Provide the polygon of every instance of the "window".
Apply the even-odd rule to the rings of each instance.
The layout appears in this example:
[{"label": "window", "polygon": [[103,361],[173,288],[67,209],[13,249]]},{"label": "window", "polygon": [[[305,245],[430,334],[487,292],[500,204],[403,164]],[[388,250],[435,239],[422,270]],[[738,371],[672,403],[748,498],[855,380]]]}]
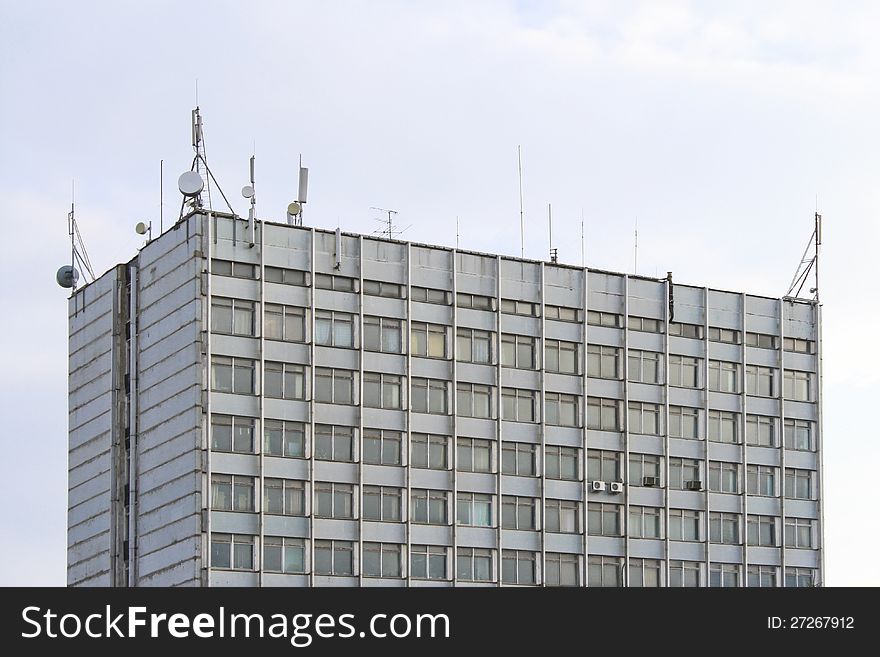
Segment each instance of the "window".
[{"label": "window", "polygon": [[235,534],[227,534],[211,533],[211,564],[212,568],[253,571],[254,567],[254,536]]},{"label": "window", "polygon": [[503,496],[502,501],[502,527],[506,529],[533,530],[537,530],[537,498],[514,496]]},{"label": "window", "polygon": [[536,369],[536,350],[537,338],[531,336],[508,334],[501,334],[501,364],[506,367],[525,369]]},{"label": "window", "polygon": [[546,318],[553,320],[573,322],[579,322],[581,313],[580,309],[562,306],[551,305],[547,304],[544,309]]},{"label": "window", "polygon": [[211,425],[212,449],[225,452],[254,453],[254,438],[255,422],[254,418],[213,414]]},{"label": "window", "polygon": [[670,571],[670,587],[699,587],[702,585],[701,566],[699,562],[676,560],[672,560],[669,565]]},{"label": "window", "polygon": [[777,468],[772,466],[749,464],[747,467],[747,493],[751,495],[765,496],[772,497],[776,496],[776,476]]},{"label": "window", "polygon": [[545,446],[545,477],[552,479],[575,480],[579,479],[579,452],[578,448],[552,445]]},{"label": "window", "polygon": [[257,279],[257,269],[255,265],[248,263],[228,261],[214,258],[211,263],[211,270],[213,275],[230,276],[240,278]]},{"label": "window", "polygon": [[254,502],[254,491],[255,481],[253,477],[238,475],[213,474],[211,478],[212,509],[218,510],[251,512],[255,511]]},{"label": "window", "polygon": [[628,528],[629,536],[636,538],[663,538],[663,521],[662,519],[663,509],[654,507],[634,506],[629,506],[629,523]]},{"label": "window", "polygon": [[628,432],[633,433],[651,435],[660,435],[662,431],[660,411],[660,405],[640,402],[629,402],[628,427]]},{"label": "window", "polygon": [[544,582],[546,586],[580,586],[580,574],[578,564],[578,554],[573,554],[546,552],[545,558]]},{"label": "window", "polygon": [[367,295],[391,298],[405,298],[405,285],[383,281],[367,280],[363,280],[363,293]]},{"label": "window", "polygon": [[492,345],[494,341],[494,333],[482,330],[466,328],[457,328],[456,357],[459,362],[469,362],[486,364],[490,364],[494,361]]},{"label": "window", "polygon": [[460,525],[490,527],[493,525],[492,511],[492,496],[487,494],[459,492],[457,498],[457,523]]},{"label": "window", "polygon": [[[354,404],[354,388],[355,372],[351,370],[326,368],[318,367],[315,371],[315,382],[314,399],[318,402],[341,404]],[[366,401],[368,388],[367,378],[371,374],[365,374],[364,393]]]},{"label": "window", "polygon": [[599,378],[614,379],[619,379],[619,359],[620,349],[616,347],[590,344],[587,347],[587,372],[588,376]]},{"label": "window", "polygon": [[661,373],[660,358],[661,354],[655,352],[636,350],[629,350],[628,355],[628,378],[630,381],[655,384],[661,382]]},{"label": "window", "polygon": [[803,568],[787,567],[785,570],[785,587],[812,587],[817,586],[817,571],[810,568]]},{"label": "window", "polygon": [[418,579],[443,580],[447,579],[447,547],[440,546],[418,545],[412,545],[410,549],[411,553],[411,569],[410,574],[413,578]]},{"label": "window", "polygon": [[364,463],[387,465],[402,465],[402,433],[397,431],[365,428],[363,432],[363,450],[362,459]]},{"label": "window", "polygon": [[224,356],[212,356],[212,391],[240,394],[255,394],[255,361],[250,359],[228,357]]},{"label": "window", "polygon": [[722,544],[740,544],[740,523],[739,514],[733,513],[710,512],[709,516],[710,542]]},{"label": "window", "polygon": [[264,571],[271,572],[294,574],[305,572],[305,540],[301,538],[296,538],[273,536],[265,536],[263,540],[263,561],[262,566]]},{"label": "window", "polygon": [[633,587],[661,587],[661,567],[660,560],[636,558],[629,558],[629,575],[628,586]]},{"label": "window", "polygon": [[412,286],[410,292],[412,301],[416,301],[444,305],[450,305],[449,297],[450,293],[444,290]]},{"label": "window", "polygon": [[700,387],[700,372],[702,359],[696,357],[677,355],[669,355],[669,385],[673,386],[691,388],[696,388]]},{"label": "window", "polygon": [[331,482],[315,482],[315,517],[334,518],[345,518],[350,519],[355,517],[354,510],[354,485]]},{"label": "window", "polygon": [[709,360],[709,391],[739,393],[739,364],[733,362]]},{"label": "window", "polygon": [[527,422],[537,422],[537,392],[533,390],[506,388],[502,388],[502,419],[510,421]]},{"label": "window", "polygon": [[456,412],[459,416],[465,417],[486,418],[492,418],[492,386],[478,384],[464,383],[458,383],[457,387]]},{"label": "window", "polygon": [[438,414],[448,414],[448,382],[444,380],[412,377],[412,392],[411,407],[414,412]]},{"label": "window", "polygon": [[702,541],[700,528],[701,524],[701,511],[682,509],[670,509],[669,514],[669,539],[679,541]]},{"label": "window", "polygon": [[777,336],[767,334],[751,332],[747,332],[745,343],[747,346],[768,349],[777,349]]},{"label": "window", "polygon": [[669,434],[671,438],[694,439],[700,439],[699,427],[700,409],[676,406],[669,406]]},{"label": "window", "polygon": [[415,523],[447,525],[448,491],[423,489],[411,489],[411,520]]},{"label": "window", "polygon": [[588,586],[593,587],[618,587],[623,586],[623,560],[617,557],[597,556],[590,556],[588,559]]},{"label": "window", "polygon": [[777,531],[776,526],[776,520],[774,516],[754,515],[747,515],[747,539],[748,545],[754,546],[773,547],[777,546],[776,535]]},{"label": "window", "polygon": [[732,344],[740,344],[741,340],[741,335],[740,331],[733,329],[714,327],[709,327],[708,334],[708,339],[711,341]]},{"label": "window", "polygon": [[363,519],[390,522],[400,522],[402,518],[402,489],[394,487],[364,485],[363,490]]},{"label": "window", "polygon": [[477,548],[458,548],[457,553],[457,579],[464,581],[493,581],[493,558],[494,550]]},{"label": "window", "polygon": [[304,342],[306,338],[305,324],[306,310],[299,307],[265,303],[263,335],[266,339],[281,340],[295,342]]},{"label": "window", "polygon": [[785,351],[809,354],[815,353],[815,342],[811,340],[794,338],[783,338],[783,347]]},{"label": "window", "polygon": [[674,457],[669,457],[669,474],[670,480],[669,484],[670,488],[678,490],[702,490],[702,483],[700,461],[694,459]]},{"label": "window", "polygon": [[799,469],[785,468],[785,497],[792,499],[812,499],[812,471]]},{"label": "window", "polygon": [[588,504],[588,535],[618,536],[622,536],[621,521],[621,505],[602,503],[594,503],[592,502]]},{"label": "window", "polygon": [[492,472],[492,460],[491,456],[493,449],[492,445],[493,441],[473,438],[458,438],[457,443],[456,469],[459,471],[474,472]]},{"label": "window", "polygon": [[702,339],[703,335],[703,326],[694,324],[675,322],[669,322],[669,335],[689,338]]},{"label": "window", "polygon": [[748,587],[777,587],[777,568],[774,566],[748,566]]},{"label": "window", "polygon": [[301,458],[305,458],[305,424],[300,422],[265,419],[264,424],[264,451],[265,455]]},{"label": "window", "polygon": [[633,316],[629,316],[628,321],[628,330],[656,333],[663,333],[664,328],[664,324],[663,320]]},{"label": "window", "polygon": [[502,313],[512,314],[536,317],[539,316],[539,304],[525,301],[508,299],[501,299],[501,303],[500,308]]},{"label": "window", "polygon": [[581,503],[573,500],[545,499],[545,508],[544,527],[546,531],[560,533],[581,533]]},{"label": "window", "polygon": [[578,374],[579,369],[578,364],[578,344],[576,343],[559,340],[545,339],[545,370],[549,372],[554,372],[568,374]]},{"label": "window", "polygon": [[314,286],[319,289],[323,289],[347,292],[357,292],[357,280],[353,278],[339,275],[316,273],[315,275]]},{"label": "window", "polygon": [[746,390],[747,394],[757,396],[770,397],[774,395],[774,390],[775,368],[752,365],[746,365]]},{"label": "window", "polygon": [[264,266],[265,280],[269,282],[301,286],[307,286],[309,276],[308,272],[285,268],[270,266]]},{"label": "window", "polygon": [[364,350],[371,351],[397,354],[402,353],[401,326],[401,320],[392,318],[372,316],[365,316],[363,342]]},{"label": "window", "polygon": [[536,445],[527,443],[521,443],[504,441],[502,444],[502,473],[507,475],[528,476],[536,476],[537,472],[537,452]]},{"label": "window", "polygon": [[727,588],[740,586],[740,566],[736,564],[727,564],[713,563],[710,568],[710,576],[709,587],[722,587]]},{"label": "window", "polygon": [[777,419],[769,416],[751,415],[746,415],[746,444],[769,447],[776,447],[776,435]]},{"label": "window", "polygon": [[805,518],[785,517],[785,547],[809,549],[813,549],[813,520]]},{"label": "window", "polygon": [[786,419],[784,423],[784,438],[785,448],[797,450],[815,450],[815,445],[813,438],[813,422],[805,420]]},{"label": "window", "polygon": [[587,428],[597,430],[620,431],[619,411],[621,403],[618,400],[593,397],[587,397]]},{"label": "window", "polygon": [[354,548],[353,543],[349,541],[333,540],[316,540],[314,547],[314,573],[320,575],[353,576]]},{"label": "window", "polygon": [[322,310],[315,310],[315,333],[314,340],[316,345],[350,348],[354,346],[354,316],[350,313]]},{"label": "window", "polygon": [[300,516],[306,515],[305,492],[306,482],[297,480],[274,478],[264,478],[264,513],[275,515]]},{"label": "window", "polygon": [[537,560],[535,552],[516,550],[502,550],[502,581],[507,584],[528,585],[532,585],[536,584],[537,578]]},{"label": "window", "polygon": [[661,486],[662,456],[630,453],[629,462],[629,485],[634,486]]},{"label": "window", "polygon": [[485,310],[494,311],[496,307],[496,302],[495,298],[476,294],[457,293],[456,304],[459,308],[469,308],[477,310]]},{"label": "window", "polygon": [[365,577],[376,577],[397,578],[401,577],[402,569],[401,559],[402,551],[402,546],[398,544],[367,542],[363,543],[363,559],[362,572]]},{"label": "window", "polygon": [[264,377],[264,396],[272,398],[292,399],[305,400],[305,366],[297,364],[266,361]]},{"label": "window", "polygon": [[785,370],[784,375],[784,397],[786,400],[801,401],[812,401],[812,382],[813,374],[809,372],[790,370]]},{"label": "window", "polygon": [[709,490],[714,492],[731,493],[739,493],[739,480],[740,464],[723,461],[710,461],[709,466]]},{"label": "window", "polygon": [[587,459],[587,480],[591,482],[596,480],[603,481],[621,481],[621,462],[622,454],[618,452],[589,449]]},{"label": "window", "polygon": [[315,436],[314,455],[317,460],[324,460],[350,462],[355,461],[354,434],[354,428],[345,426],[319,424],[315,426]]},{"label": "window", "polygon": [[232,335],[255,336],[255,326],[254,322],[255,312],[255,302],[246,300],[217,297],[212,297],[211,310],[211,330],[215,333]]},{"label": "window", "polygon": [[364,372],[363,406],[369,408],[402,409],[402,377],[399,375],[383,373]]},{"label": "window", "polygon": [[545,392],[545,421],[547,425],[553,426],[580,427],[579,397],[575,395],[551,392]]},{"label": "window", "polygon": [[623,325],[622,320],[622,316],[614,313],[594,311],[590,310],[587,314],[587,322],[589,325],[619,328]]},{"label": "window", "polygon": [[412,448],[411,461],[412,467],[430,469],[447,469],[447,457],[449,437],[445,436],[414,433],[411,437]]},{"label": "window", "polygon": [[443,325],[418,322],[411,322],[411,337],[410,350],[413,355],[431,358],[447,358],[446,340],[447,327]]},{"label": "window", "polygon": [[724,411],[710,410],[708,416],[708,439],[712,441],[726,443],[740,443],[738,428],[739,420],[739,413]]}]

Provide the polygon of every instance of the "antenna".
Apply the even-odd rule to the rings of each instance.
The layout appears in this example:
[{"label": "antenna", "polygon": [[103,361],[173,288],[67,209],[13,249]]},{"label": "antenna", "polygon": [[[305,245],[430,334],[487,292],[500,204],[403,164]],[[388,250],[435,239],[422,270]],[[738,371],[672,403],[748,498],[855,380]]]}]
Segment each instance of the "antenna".
[{"label": "antenna", "polygon": [[62,266],[56,273],[56,280],[60,287],[76,290],[76,286],[80,276],[77,266],[89,275],[92,281],[97,280],[75,218],[75,184],[72,180],[71,191],[71,209],[67,216],[68,222],[68,233],[71,244],[71,257],[70,264]]},{"label": "antenna", "polygon": [[456,216],[456,249],[460,248],[459,247],[460,235],[460,229],[459,218],[460,217]]},{"label": "antenna", "polygon": [[[814,228],[803,254],[786,296],[799,297],[802,290],[811,271],[814,275],[814,287],[809,289],[809,293],[813,295],[813,300],[819,302],[819,248],[822,242],[822,216],[817,210],[814,214]],[[813,252],[812,256],[808,256],[812,246]]]},{"label": "antenna", "polygon": [[[197,106],[192,112],[192,144],[195,154],[195,170],[202,178],[204,182],[204,186],[207,191],[207,207],[211,210],[212,204],[210,186],[206,157],[202,118],[200,114],[200,108]],[[200,195],[198,198],[198,207],[203,207]],[[196,81],[196,93],[198,93],[198,81]]]},{"label": "antenna", "polygon": [[523,198],[522,170],[521,155],[521,146],[517,145],[518,161],[519,187],[520,220],[521,244],[521,258],[524,258],[524,221]]},{"label": "antenna", "polygon": [[164,211],[164,177],[163,172],[164,164],[164,160],[160,158],[160,236],[164,229],[163,223]]},{"label": "antenna", "polygon": [[135,232],[140,235],[148,234],[148,242],[152,240],[152,222],[146,223],[140,222],[135,225]]},{"label": "antenna", "polygon": [[581,262],[581,266],[584,267],[585,265],[585,255],[584,232],[584,211],[582,207],[581,216]]},{"label": "antenna", "polygon": [[178,180],[178,188],[184,197],[181,204],[179,220],[184,217],[184,209],[188,199],[194,210],[203,207],[201,193],[207,188],[208,201],[207,208],[212,209],[209,181],[213,182],[233,217],[238,217],[210,169],[207,163],[204,146],[202,122],[198,106],[192,112],[192,142],[195,153],[190,171],[182,173]]},{"label": "antenna", "polygon": [[558,260],[558,250],[555,248],[553,248],[552,227],[552,208],[550,203],[548,203],[548,219],[549,231],[550,253],[550,261],[555,264]]},{"label": "antenna", "polygon": [[383,218],[376,218],[375,220],[383,224],[384,228],[373,231],[373,235],[381,235],[389,239],[393,239],[400,235],[410,228],[411,225],[401,229],[394,224],[393,216],[399,214],[398,211],[394,210],[371,206],[371,209],[387,214],[387,219]]},{"label": "antenna", "polygon": [[250,157],[249,164],[249,178],[250,184],[242,187],[241,193],[244,198],[250,200],[250,205],[248,213],[248,241],[252,249],[255,244],[255,208],[256,204],[255,189],[255,154]]},{"label": "antenna", "polygon": [[635,225],[634,240],[634,274],[638,274],[638,218],[636,217]]},{"label": "antenna", "polygon": [[307,202],[308,184],[308,168],[302,167],[302,156],[300,153],[299,160],[298,191],[297,200],[290,203],[287,209],[287,214],[288,224],[293,225],[302,225],[302,221],[303,205]]}]

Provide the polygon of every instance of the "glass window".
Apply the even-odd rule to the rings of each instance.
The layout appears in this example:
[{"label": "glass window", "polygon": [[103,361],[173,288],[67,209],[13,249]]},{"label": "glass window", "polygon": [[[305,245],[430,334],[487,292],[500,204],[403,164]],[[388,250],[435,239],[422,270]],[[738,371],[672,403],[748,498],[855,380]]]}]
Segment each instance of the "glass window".
[{"label": "glass window", "polygon": [[[317,367],[315,371],[315,382],[314,399],[318,402],[350,405],[354,403],[355,371],[350,370],[325,368]],[[371,376],[365,373],[365,400],[367,395],[368,385],[366,377]]]},{"label": "glass window", "polygon": [[545,555],[545,564],[544,581],[547,586],[580,586],[580,572],[577,554],[569,554],[563,553],[547,552]]},{"label": "glass window", "polygon": [[490,549],[474,548],[463,548],[459,547],[457,551],[457,579],[464,581],[494,581],[493,564],[494,550]]},{"label": "glass window", "polygon": [[809,372],[790,370],[785,370],[784,375],[784,397],[787,400],[800,401],[813,401],[813,374]]},{"label": "glass window", "polygon": [[547,304],[545,307],[545,315],[547,319],[571,322],[580,322],[581,309],[562,306],[559,306]]},{"label": "glass window", "polygon": [[599,378],[616,379],[620,378],[619,371],[619,355],[621,350],[617,347],[589,344],[587,348],[587,372],[588,376]]},{"label": "glass window", "polygon": [[629,536],[636,538],[663,538],[663,509],[654,507],[636,506],[632,504],[629,508],[629,523],[628,528]]},{"label": "glass window", "polygon": [[709,526],[710,542],[722,544],[740,544],[740,514],[732,513],[709,512]]},{"label": "glass window", "polygon": [[507,584],[526,585],[534,585],[537,581],[537,556],[535,552],[516,550],[502,550],[502,581]]},{"label": "glass window", "polygon": [[740,464],[736,463],[720,461],[710,461],[709,466],[709,490],[714,492],[733,493],[739,493],[739,482]]},{"label": "glass window", "polygon": [[702,566],[699,562],[676,560],[670,561],[670,587],[700,587],[702,584]]},{"label": "glass window", "polygon": [[314,287],[321,289],[333,290],[347,292],[357,292],[357,280],[353,278],[339,275],[334,275],[318,273],[315,276]]},{"label": "glass window", "polygon": [[448,548],[443,546],[417,545],[411,546],[411,576],[416,579],[420,579],[443,580],[447,579],[447,554]]},{"label": "glass window", "polygon": [[664,321],[657,319],[633,316],[629,316],[628,321],[628,329],[634,331],[657,333],[663,333],[664,329]]},{"label": "glass window", "polygon": [[587,459],[587,480],[590,482],[598,480],[601,481],[622,481],[621,474],[621,468],[622,454],[619,452],[589,449]]},{"label": "glass window", "polygon": [[690,338],[702,339],[703,335],[703,326],[694,324],[675,322],[669,322],[669,335]]},{"label": "glass window", "polygon": [[623,586],[623,559],[617,557],[597,556],[589,556],[588,561],[588,586],[593,587],[618,587]]},{"label": "glass window", "polygon": [[785,546],[793,548],[811,549],[815,547],[813,543],[813,529],[814,521],[807,518],[785,517]]},{"label": "glass window", "polygon": [[811,340],[794,338],[783,338],[783,347],[785,351],[810,354],[815,353],[815,342]]},{"label": "glass window", "polygon": [[447,455],[449,440],[448,436],[413,433],[411,440],[412,444],[411,465],[416,468],[437,469],[446,470],[448,461]]},{"label": "glass window", "polygon": [[402,377],[398,375],[382,373],[364,372],[363,406],[371,408],[396,409],[402,409]]},{"label": "glass window", "polygon": [[568,500],[550,499],[546,499],[544,525],[546,531],[558,533],[581,533],[581,503],[576,501]]},{"label": "glass window", "polygon": [[255,419],[245,417],[213,414],[211,427],[212,449],[218,451],[244,453],[254,453],[254,441]]},{"label": "glass window", "polygon": [[215,275],[229,276],[241,278],[256,279],[258,270],[254,264],[224,260],[213,258],[211,264],[211,273]]},{"label": "glass window", "polygon": [[401,561],[402,545],[398,544],[366,542],[363,545],[363,575],[367,577],[375,577],[398,578],[402,576],[402,566]]},{"label": "glass window", "polygon": [[680,541],[698,541],[702,540],[701,528],[702,512],[693,510],[679,509],[670,509],[669,516],[669,539]]},{"label": "glass window", "polygon": [[304,271],[270,266],[264,266],[265,280],[268,282],[285,284],[289,285],[306,286],[309,284],[309,273]]},{"label": "glass window", "polygon": [[682,407],[678,406],[669,406],[669,436],[673,438],[692,439],[700,439],[700,410],[695,408]]},{"label": "glass window", "polygon": [[727,588],[740,586],[740,566],[736,564],[730,564],[712,563],[710,570],[710,574],[709,587],[722,587]]},{"label": "glass window", "polygon": [[702,359],[696,357],[677,355],[669,355],[669,385],[679,387],[696,388],[700,387],[700,372],[702,364]]},{"label": "glass window", "polygon": [[457,498],[457,523],[460,525],[489,527],[493,526],[492,501],[492,496],[487,494],[459,492]]},{"label": "glass window", "polygon": [[363,280],[363,293],[367,295],[391,298],[405,298],[405,285],[383,281],[367,280]]},{"label": "glass window", "polygon": [[590,310],[587,314],[587,322],[589,325],[619,328],[623,326],[622,320],[622,316],[614,313],[594,311]]},{"label": "glass window", "polygon": [[248,535],[211,533],[211,566],[215,568],[252,571],[254,567],[254,537]]},{"label": "glass window", "polygon": [[599,503],[590,502],[588,505],[588,534],[592,535],[613,536],[622,536],[621,515],[622,506],[617,504]]},{"label": "glass window", "polygon": [[264,396],[272,398],[294,399],[305,400],[305,366],[297,364],[266,361],[264,377]]},{"label": "glass window", "polygon": [[557,340],[545,339],[545,370],[549,372],[554,372],[568,374],[579,374],[578,343]]},{"label": "glass window", "polygon": [[797,450],[815,450],[815,442],[813,436],[813,422],[806,420],[786,419],[784,423],[784,438],[785,448]]},{"label": "glass window", "polygon": [[255,336],[255,302],[246,300],[217,297],[212,297],[211,316],[211,330],[215,333],[246,336]]},{"label": "glass window", "polygon": [[740,365],[737,363],[724,361],[710,360],[708,365],[709,373],[709,390],[721,392],[736,393],[740,393],[739,380]]},{"label": "glass window", "polygon": [[481,418],[492,418],[492,386],[479,384],[463,383],[458,383],[457,388],[456,412],[459,416]]},{"label": "glass window", "polygon": [[316,540],[314,550],[314,574],[323,575],[350,576],[354,574],[353,566],[354,562],[354,545],[351,541],[329,540]]},{"label": "glass window", "polygon": [[777,566],[756,566],[748,566],[748,587],[777,587]]},{"label": "glass window", "polygon": [[777,547],[776,532],[776,518],[772,516],[754,515],[747,515],[747,539],[748,545],[754,546],[773,547]]},{"label": "glass window", "polygon": [[506,529],[535,530],[538,528],[537,523],[537,498],[514,496],[503,496],[502,501],[502,527]]},{"label": "glass window", "polygon": [[537,450],[536,445],[527,443],[521,443],[504,441],[502,444],[502,474],[524,476],[536,476],[537,472]]},{"label": "glass window", "polygon": [[492,472],[492,461],[493,441],[473,438],[458,438],[457,443],[456,469],[459,471],[474,472]]},{"label": "glass window", "polygon": [[266,303],[264,313],[264,329],[263,334],[266,339],[280,340],[296,342],[304,342],[306,338],[305,323],[306,309],[298,307]]},{"label": "glass window", "polygon": [[305,497],[306,482],[302,481],[267,477],[264,481],[264,492],[263,509],[265,514],[296,516],[306,516]]},{"label": "glass window", "polygon": [[314,455],[316,459],[349,462],[355,461],[355,449],[354,428],[345,426],[320,424],[315,424],[315,436]]},{"label": "glass window", "polygon": [[746,418],[746,444],[769,447],[776,447],[777,418],[768,416],[754,415],[749,414]]},{"label": "glass window", "polygon": [[636,382],[657,384],[661,382],[662,376],[662,370],[660,362],[661,354],[657,352],[653,352],[637,350],[629,350],[628,355],[628,380]]},{"label": "glass window", "polygon": [[629,462],[629,485],[636,486],[646,486],[657,487],[662,486],[661,472],[662,472],[662,456],[634,453],[630,453]]},{"label": "glass window", "polygon": [[537,391],[532,390],[509,388],[502,388],[502,419],[510,421],[527,422],[534,422],[538,421],[537,414]]},{"label": "glass window", "polygon": [[530,336],[507,334],[501,334],[501,364],[506,367],[525,369],[534,369],[537,367],[536,360],[536,352],[537,338]]},{"label": "glass window", "polygon": [[212,509],[218,510],[251,512],[255,511],[254,500],[254,493],[255,481],[254,477],[240,475],[212,474],[211,479],[211,489]]},{"label": "glass window", "polygon": [[775,389],[774,382],[776,369],[774,368],[755,365],[746,365],[746,390],[747,394],[758,396],[771,397],[775,394]]},{"label": "glass window", "polygon": [[305,572],[305,539],[275,536],[265,536],[263,540],[263,561],[262,566],[264,571],[295,574]]},{"label": "glass window", "polygon": [[639,402],[629,402],[628,427],[628,432],[649,435],[659,435],[663,433],[661,418],[660,405],[656,404]]},{"label": "glass window", "polygon": [[733,412],[710,410],[708,416],[708,439],[712,441],[726,443],[740,443],[739,430],[739,414]]},{"label": "glass window", "polygon": [[445,305],[449,305],[450,301],[450,293],[444,290],[412,286],[410,291],[412,300],[421,302]]},{"label": "glass window", "polygon": [[733,329],[714,327],[709,327],[708,338],[711,341],[732,344],[741,344],[741,335],[740,331]]},{"label": "glass window", "polygon": [[812,499],[812,471],[800,469],[785,468],[785,497],[792,499]]},{"label": "glass window", "polygon": [[776,476],[777,468],[772,466],[749,464],[747,467],[747,494],[754,495],[773,497],[777,495],[776,488]]},{"label": "glass window", "polygon": [[442,325],[419,322],[411,322],[411,337],[410,350],[413,355],[431,358],[447,358],[447,350],[446,343],[447,327]]},{"label": "glass window", "polygon": [[785,581],[784,585],[787,587],[811,587],[818,586],[817,571],[810,568],[803,568],[787,567],[785,570]]},{"label": "glass window", "polygon": [[628,586],[633,587],[661,587],[661,561],[652,559],[630,558],[629,563],[629,575]]},{"label": "glass window", "polygon": [[411,521],[415,523],[447,525],[448,521],[448,491],[425,489],[411,489]]},{"label": "glass window", "polygon": [[560,393],[545,392],[545,424],[552,426],[557,426],[576,427],[580,426],[579,396]]},{"label": "glass window", "polygon": [[545,445],[545,476],[550,479],[579,480],[579,449],[572,447],[566,447],[554,445]]},{"label": "glass window", "polygon": [[212,391],[240,394],[255,394],[255,361],[250,359],[228,357],[224,356],[212,356]]},{"label": "glass window", "polygon": [[355,346],[354,335],[354,315],[337,311],[315,310],[315,332],[314,341],[316,345],[350,348]]},{"label": "glass window", "polygon": [[365,316],[363,341],[365,350],[388,353],[402,353],[401,328],[401,319],[372,316]]},{"label": "glass window", "polygon": [[677,490],[702,490],[702,482],[700,461],[693,459],[674,457],[669,457],[669,465],[670,487]]},{"label": "glass window", "polygon": [[461,362],[469,362],[487,364],[493,363],[493,351],[494,333],[477,329],[461,328],[457,328],[456,355],[456,359]]},{"label": "glass window", "polygon": [[766,334],[751,332],[747,332],[745,342],[747,346],[769,349],[777,349],[777,336]]},{"label": "glass window", "polygon": [[264,423],[264,453],[267,455],[300,458],[304,458],[306,453],[305,446],[305,424],[300,422],[266,419]]},{"label": "glass window", "polygon": [[365,428],[363,432],[363,453],[362,458],[364,463],[387,465],[402,465],[402,433],[397,431]]},{"label": "glass window", "polygon": [[539,304],[526,301],[509,299],[501,299],[501,303],[500,308],[502,313],[522,315],[535,317],[539,316]]},{"label": "glass window", "polygon": [[587,428],[597,430],[620,431],[620,408],[621,404],[618,400],[593,397],[587,397]]},{"label": "glass window", "polygon": [[315,508],[314,513],[315,517],[334,518],[354,518],[354,486],[350,484],[345,484],[333,482],[315,482]]},{"label": "glass window", "polygon": [[412,392],[411,407],[414,412],[438,414],[448,414],[448,382],[444,380],[412,377]]},{"label": "glass window", "polygon": [[459,308],[469,308],[479,310],[487,310],[491,311],[495,310],[495,306],[496,302],[495,298],[476,294],[457,293],[456,304]]},{"label": "glass window", "polygon": [[370,520],[392,522],[400,522],[402,518],[402,507],[403,489],[394,487],[364,485],[363,490],[363,519]]}]

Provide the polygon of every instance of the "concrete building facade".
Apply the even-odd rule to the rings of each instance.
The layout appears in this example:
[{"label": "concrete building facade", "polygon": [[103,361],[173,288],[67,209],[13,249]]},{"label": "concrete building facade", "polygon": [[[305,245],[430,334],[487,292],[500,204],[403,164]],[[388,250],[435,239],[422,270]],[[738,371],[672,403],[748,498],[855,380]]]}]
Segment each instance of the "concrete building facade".
[{"label": "concrete building facade", "polygon": [[199,210],[70,298],[69,585],[320,586],[813,586],[822,584],[821,357],[820,306],[810,300],[769,298],[604,271],[258,221],[253,226],[230,215]]}]

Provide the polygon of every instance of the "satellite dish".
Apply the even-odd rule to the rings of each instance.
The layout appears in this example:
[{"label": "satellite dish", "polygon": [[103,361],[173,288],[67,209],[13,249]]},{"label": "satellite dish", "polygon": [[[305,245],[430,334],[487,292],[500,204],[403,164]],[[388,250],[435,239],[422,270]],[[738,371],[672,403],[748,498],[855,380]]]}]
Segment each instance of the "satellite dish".
[{"label": "satellite dish", "polygon": [[143,222],[139,222],[136,226],[135,229],[136,233],[142,235],[146,233],[148,229],[147,225]]},{"label": "satellite dish", "polygon": [[255,190],[253,186],[249,185],[246,185],[242,188],[241,193],[244,198],[248,199],[252,198],[255,194]]},{"label": "satellite dish", "polygon": [[294,201],[289,204],[287,208],[287,213],[292,216],[296,216],[300,214],[302,207],[299,202]]},{"label": "satellite dish", "polygon": [[201,193],[204,187],[204,182],[202,179],[200,174],[194,171],[189,171],[182,173],[178,180],[178,186],[180,191],[184,196],[193,197]]},{"label": "satellite dish", "polygon": [[59,286],[63,288],[73,288],[76,284],[79,278],[79,273],[72,265],[64,265],[58,269],[56,276],[56,280]]}]

